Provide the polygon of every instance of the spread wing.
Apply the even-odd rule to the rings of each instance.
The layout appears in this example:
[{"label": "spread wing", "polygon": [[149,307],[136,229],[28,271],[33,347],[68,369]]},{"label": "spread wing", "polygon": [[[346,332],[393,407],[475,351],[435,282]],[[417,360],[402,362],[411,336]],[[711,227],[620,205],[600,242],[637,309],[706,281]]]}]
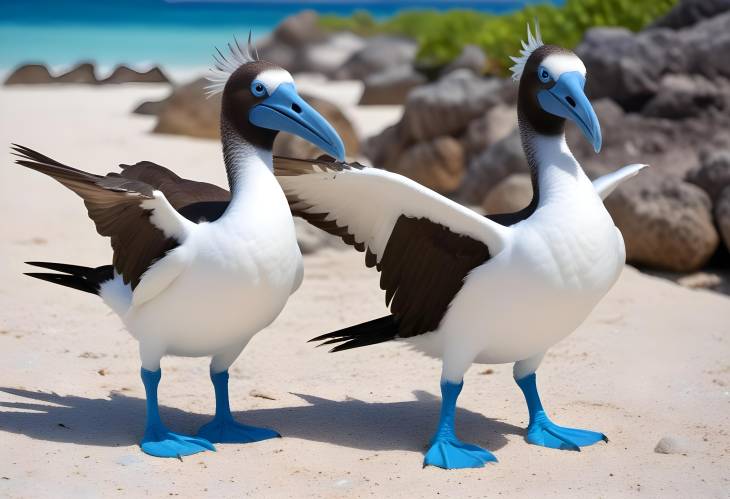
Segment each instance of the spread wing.
[{"label": "spread wing", "polygon": [[26,147],[14,145],[13,149],[16,155],[22,157],[16,163],[50,176],[79,195],[84,200],[89,216],[95,224],[99,234],[111,238],[114,269],[122,276],[125,283],[131,283],[134,289],[139,283],[143,274],[168,251],[183,243],[194,223],[179,212],[201,203],[227,203],[227,191],[211,185],[182,179],[167,169],[149,162],[145,162],[130,166],[124,165],[121,173],[109,173],[104,176],[88,173],[65,165]]},{"label": "spread wing", "polygon": [[398,337],[410,337],[436,329],[453,298],[461,288],[468,273],[502,250],[510,230],[402,176],[383,170],[325,159],[309,160],[274,157],[274,171],[289,201],[293,214],[338,237],[364,253],[367,267],[376,267],[381,273],[380,285],[386,292],[386,302],[398,323]]},{"label": "spread wing", "polygon": [[644,164],[632,164],[623,167],[616,171],[602,176],[592,181],[594,188],[601,199],[605,199],[607,197],[620,185],[627,180],[637,175],[637,173],[649,165]]}]

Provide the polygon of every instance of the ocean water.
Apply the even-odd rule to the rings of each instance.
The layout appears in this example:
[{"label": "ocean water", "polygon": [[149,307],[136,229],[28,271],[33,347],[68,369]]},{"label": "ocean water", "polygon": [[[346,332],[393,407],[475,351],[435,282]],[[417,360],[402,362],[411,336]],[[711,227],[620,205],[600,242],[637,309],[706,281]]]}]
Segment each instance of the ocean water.
[{"label": "ocean water", "polygon": [[88,60],[96,63],[102,76],[117,64],[124,63],[140,69],[156,64],[178,75],[208,67],[215,46],[223,46],[235,36],[245,40],[250,29],[256,39],[267,36],[281,20],[304,9],[312,9],[322,14],[349,15],[358,10],[366,10],[379,19],[387,18],[404,9],[425,8],[442,10],[457,8],[469,8],[497,14],[509,12],[540,0],[462,0],[421,1],[411,0],[322,0],[315,2],[283,0],[69,0],[0,0],[0,71],[5,72],[20,64],[34,62],[46,64],[56,71],[61,71],[79,62]]}]

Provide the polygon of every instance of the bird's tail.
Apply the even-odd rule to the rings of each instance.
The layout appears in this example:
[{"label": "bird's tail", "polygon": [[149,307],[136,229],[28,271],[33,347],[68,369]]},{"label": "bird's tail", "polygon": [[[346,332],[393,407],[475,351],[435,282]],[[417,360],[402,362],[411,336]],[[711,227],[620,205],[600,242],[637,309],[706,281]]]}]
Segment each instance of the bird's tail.
[{"label": "bird's tail", "polygon": [[393,315],[386,316],[340,330],[319,336],[310,340],[310,342],[321,341],[319,346],[331,344],[338,344],[329,352],[336,352],[354,348],[361,347],[393,340],[398,336],[398,323],[396,319]]},{"label": "bird's tail", "polygon": [[93,294],[100,295],[101,284],[114,278],[113,266],[109,265],[93,268],[59,263],[47,262],[25,262],[29,265],[55,271],[46,273],[42,272],[35,272],[25,273],[25,275],[57,284]]}]

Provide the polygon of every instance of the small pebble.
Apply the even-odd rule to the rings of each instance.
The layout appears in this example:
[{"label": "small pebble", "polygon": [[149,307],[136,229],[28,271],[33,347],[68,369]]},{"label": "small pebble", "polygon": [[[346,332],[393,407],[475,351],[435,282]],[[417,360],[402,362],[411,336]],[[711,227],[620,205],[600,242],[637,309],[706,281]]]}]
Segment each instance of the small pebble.
[{"label": "small pebble", "polygon": [[666,436],[661,438],[655,447],[654,452],[662,454],[686,454],[687,451],[684,443],[675,437],[671,436]]}]

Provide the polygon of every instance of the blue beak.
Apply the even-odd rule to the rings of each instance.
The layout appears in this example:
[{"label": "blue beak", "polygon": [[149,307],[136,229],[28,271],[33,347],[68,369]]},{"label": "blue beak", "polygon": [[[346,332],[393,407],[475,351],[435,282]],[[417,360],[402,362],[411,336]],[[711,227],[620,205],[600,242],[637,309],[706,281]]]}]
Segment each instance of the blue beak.
[{"label": "blue beak", "polygon": [[315,110],[297,94],[294,84],[290,83],[281,83],[271,95],[250,110],[249,115],[249,120],[252,124],[264,128],[291,133],[300,136],[342,162],[345,158],[345,150],[343,142],[333,127]]},{"label": "blue beak", "polygon": [[602,144],[602,139],[599,121],[589,101],[584,92],[585,78],[581,73],[575,71],[562,74],[552,88],[538,92],[538,100],[542,108],[549,113],[574,121],[594,148],[595,152],[599,152]]}]

